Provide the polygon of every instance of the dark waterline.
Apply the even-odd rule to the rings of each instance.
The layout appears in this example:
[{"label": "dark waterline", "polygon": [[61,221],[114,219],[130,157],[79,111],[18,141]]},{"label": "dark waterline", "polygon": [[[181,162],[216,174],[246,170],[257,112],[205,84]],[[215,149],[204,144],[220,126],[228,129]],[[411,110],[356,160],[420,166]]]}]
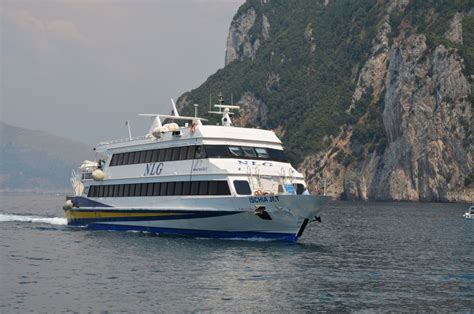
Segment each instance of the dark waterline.
[{"label": "dark waterline", "polygon": [[37,311],[46,312],[69,311],[273,311],[354,311],[363,310],[386,311],[474,311],[474,221],[461,218],[468,205],[462,204],[367,203],[335,202],[329,205],[322,214],[323,222],[310,224],[298,244],[283,243],[213,240],[155,236],[141,233],[93,231],[65,226],[60,207],[64,201],[63,196],[11,196],[0,196],[0,312],[14,312]]}]

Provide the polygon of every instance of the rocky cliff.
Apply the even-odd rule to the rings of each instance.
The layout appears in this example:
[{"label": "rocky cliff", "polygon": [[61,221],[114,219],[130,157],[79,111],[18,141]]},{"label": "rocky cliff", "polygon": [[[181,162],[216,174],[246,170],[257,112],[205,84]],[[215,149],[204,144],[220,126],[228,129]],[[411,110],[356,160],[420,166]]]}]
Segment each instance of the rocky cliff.
[{"label": "rocky cliff", "polygon": [[[402,11],[407,4],[403,3],[396,6],[389,6],[372,47],[370,56],[361,71],[349,111],[353,111],[361,104],[368,107],[353,126],[345,126],[327,150],[306,158],[299,168],[306,173],[313,190],[320,191],[326,190],[328,194],[347,199],[406,200],[413,201],[460,201],[473,202],[474,190],[466,180],[474,170],[473,140],[472,127],[474,122],[472,112],[471,85],[465,69],[464,61],[457,48],[449,48],[444,45],[429,48],[425,34],[412,33],[413,25],[406,23],[390,45],[388,35],[391,31],[390,14],[395,7]],[[454,15],[444,36],[453,44],[462,45],[462,12]],[[376,113],[381,111],[381,118],[385,134],[380,138],[366,138],[371,127],[378,128],[370,116]],[[368,103],[362,104],[362,97]],[[385,149],[378,149],[382,144]]]},{"label": "rocky cliff", "polygon": [[298,1],[289,3],[248,1],[241,7],[231,23],[227,42],[226,67],[212,76],[199,88],[183,95],[179,101],[180,109],[189,110],[189,104],[206,99],[214,92],[231,91],[243,109],[236,122],[240,125],[274,127],[286,143],[291,159],[300,164],[299,169],[306,174],[311,191],[323,192],[343,199],[427,201],[474,201],[474,151],[473,118],[474,10],[472,1],[430,2],[411,0],[383,1],[361,1],[355,4],[350,1]]}]

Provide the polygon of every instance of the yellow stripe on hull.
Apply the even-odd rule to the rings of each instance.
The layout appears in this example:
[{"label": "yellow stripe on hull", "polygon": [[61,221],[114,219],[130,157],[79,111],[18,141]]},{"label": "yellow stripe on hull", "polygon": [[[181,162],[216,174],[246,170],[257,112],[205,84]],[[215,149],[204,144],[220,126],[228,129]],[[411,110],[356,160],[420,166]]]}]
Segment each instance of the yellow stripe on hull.
[{"label": "yellow stripe on hull", "polygon": [[96,211],[82,211],[66,210],[65,215],[68,220],[73,219],[84,219],[107,218],[117,218],[140,217],[160,217],[169,216],[186,215],[186,213],[166,212],[156,212],[152,213],[140,212],[118,212]]}]

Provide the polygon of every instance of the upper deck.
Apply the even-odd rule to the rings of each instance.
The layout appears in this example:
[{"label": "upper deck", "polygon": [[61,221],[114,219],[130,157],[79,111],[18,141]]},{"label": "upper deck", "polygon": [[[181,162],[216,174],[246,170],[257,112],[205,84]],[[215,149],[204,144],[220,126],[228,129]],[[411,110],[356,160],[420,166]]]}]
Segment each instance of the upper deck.
[{"label": "upper deck", "polygon": [[117,152],[127,150],[138,150],[150,146],[168,147],[197,144],[227,144],[256,146],[281,149],[281,142],[274,132],[269,130],[251,128],[231,127],[212,125],[199,125],[197,126],[189,125],[185,127],[181,127],[174,131],[163,132],[159,138],[155,137],[150,134],[147,136],[137,138],[117,140],[99,143],[96,150],[101,153],[106,153]]},{"label": "upper deck", "polygon": [[[150,184],[164,186],[194,182],[213,182],[217,180],[224,182],[230,180],[250,185],[248,191],[274,193],[286,190],[285,186],[300,186],[304,189],[304,178],[285,158],[281,141],[273,131],[254,128],[233,127],[229,110],[237,106],[215,105],[225,110],[211,113],[222,114],[222,125],[202,125],[203,118],[172,115],[143,114],[155,118],[147,134],[141,137],[109,141],[97,144],[96,151],[107,156],[104,160],[99,160],[89,172],[100,167],[101,179],[83,177],[81,183],[85,184],[84,192],[88,193],[91,186],[91,195],[96,195],[96,190],[109,186],[120,188],[130,185]],[[181,126],[174,122],[163,124],[161,119],[179,122]],[[82,194],[83,190],[75,193]]]}]

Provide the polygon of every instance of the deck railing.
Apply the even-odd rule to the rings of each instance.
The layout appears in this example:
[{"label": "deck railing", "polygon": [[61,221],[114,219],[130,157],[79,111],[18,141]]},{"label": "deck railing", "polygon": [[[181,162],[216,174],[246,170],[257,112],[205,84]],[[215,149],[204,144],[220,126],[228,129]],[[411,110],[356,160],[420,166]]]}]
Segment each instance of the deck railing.
[{"label": "deck railing", "polygon": [[151,138],[150,135],[146,135],[142,136],[129,138],[117,139],[108,141],[104,141],[97,144],[99,146],[103,145],[107,145],[121,143],[136,141],[149,139]]}]

